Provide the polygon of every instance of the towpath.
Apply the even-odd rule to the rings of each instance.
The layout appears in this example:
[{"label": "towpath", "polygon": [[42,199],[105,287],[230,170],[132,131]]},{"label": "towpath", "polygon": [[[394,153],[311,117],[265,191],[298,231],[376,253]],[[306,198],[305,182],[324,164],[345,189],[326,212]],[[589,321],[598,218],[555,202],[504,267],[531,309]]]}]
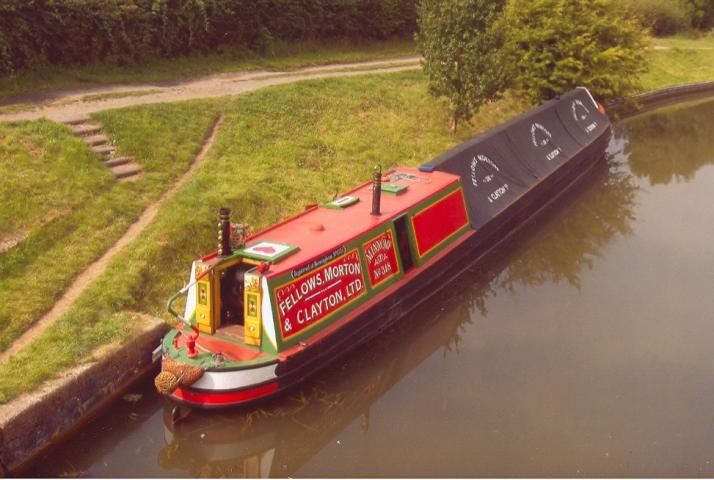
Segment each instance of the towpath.
[{"label": "towpath", "polygon": [[17,111],[0,114],[0,121],[32,120],[42,118],[58,121],[64,121],[99,111],[136,105],[173,102],[185,100],[217,97],[240,94],[273,85],[285,84],[307,79],[395,72],[420,68],[420,56],[410,56],[374,61],[337,64],[279,72],[258,71],[221,74],[167,84],[127,84],[61,92],[44,96],[44,100],[27,105],[27,109],[18,110],[26,105],[21,99]]}]

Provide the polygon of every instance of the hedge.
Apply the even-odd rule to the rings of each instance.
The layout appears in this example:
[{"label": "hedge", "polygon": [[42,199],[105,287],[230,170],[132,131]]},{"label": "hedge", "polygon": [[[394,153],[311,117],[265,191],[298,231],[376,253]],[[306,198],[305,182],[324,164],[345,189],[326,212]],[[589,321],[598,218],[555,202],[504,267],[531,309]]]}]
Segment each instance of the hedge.
[{"label": "hedge", "polygon": [[139,62],[147,56],[158,55],[171,57],[196,52],[212,51],[222,46],[235,46],[262,51],[268,50],[274,41],[317,40],[342,38],[353,39],[382,39],[412,34],[416,26],[415,0],[1,0],[0,5],[0,75],[48,64],[77,65],[100,61],[122,64]]}]

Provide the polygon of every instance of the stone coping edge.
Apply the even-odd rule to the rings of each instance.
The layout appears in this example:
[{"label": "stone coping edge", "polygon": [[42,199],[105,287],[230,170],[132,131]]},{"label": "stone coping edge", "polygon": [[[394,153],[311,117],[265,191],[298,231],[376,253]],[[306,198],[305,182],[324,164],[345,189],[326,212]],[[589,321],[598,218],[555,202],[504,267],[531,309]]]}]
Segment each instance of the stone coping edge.
[{"label": "stone coping edge", "polygon": [[714,94],[714,81],[694,83],[676,85],[655,90],[645,92],[623,99],[611,100],[606,102],[607,110],[616,114],[621,118],[626,118],[649,110],[685,100],[694,100]]},{"label": "stone coping edge", "polygon": [[44,382],[32,392],[20,395],[6,404],[0,406],[0,476],[18,475],[25,470],[52,444],[60,441],[93,418],[153,367],[152,352],[169,327],[163,319],[141,314],[134,314],[135,321],[140,330],[119,342],[100,347],[91,354],[90,360],[64,372],[57,378]]}]

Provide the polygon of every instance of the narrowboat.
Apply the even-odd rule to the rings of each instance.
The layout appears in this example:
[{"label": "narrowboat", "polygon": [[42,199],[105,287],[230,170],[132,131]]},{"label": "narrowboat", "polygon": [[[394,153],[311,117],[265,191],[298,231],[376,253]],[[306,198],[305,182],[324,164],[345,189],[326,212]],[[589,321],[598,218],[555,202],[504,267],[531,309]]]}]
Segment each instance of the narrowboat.
[{"label": "narrowboat", "polygon": [[[297,384],[349,350],[365,345],[489,252],[516,233],[591,171],[604,157],[610,134],[610,121],[587,89],[579,87],[456,147],[418,168],[395,168],[383,173],[377,169],[372,180],[322,205],[311,206],[298,214],[252,235],[244,225],[231,223],[229,209],[220,209],[218,251],[193,261],[187,285],[169,299],[168,309],[180,322],[166,335],[156,353],[162,357],[162,370],[154,381],[158,390],[176,403],[193,407],[214,408],[244,405],[279,393]],[[182,295],[187,295],[183,315],[174,312],[173,302]]]}]

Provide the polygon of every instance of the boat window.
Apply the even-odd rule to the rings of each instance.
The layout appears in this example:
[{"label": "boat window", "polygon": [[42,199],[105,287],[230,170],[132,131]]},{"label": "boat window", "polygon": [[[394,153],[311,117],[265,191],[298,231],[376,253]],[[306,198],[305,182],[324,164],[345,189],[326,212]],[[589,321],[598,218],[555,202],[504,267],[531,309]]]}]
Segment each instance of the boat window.
[{"label": "boat window", "polygon": [[400,217],[394,221],[394,225],[396,232],[396,240],[402,265],[403,271],[405,273],[414,267],[409,241],[409,237],[407,229],[407,216],[405,215]]}]

